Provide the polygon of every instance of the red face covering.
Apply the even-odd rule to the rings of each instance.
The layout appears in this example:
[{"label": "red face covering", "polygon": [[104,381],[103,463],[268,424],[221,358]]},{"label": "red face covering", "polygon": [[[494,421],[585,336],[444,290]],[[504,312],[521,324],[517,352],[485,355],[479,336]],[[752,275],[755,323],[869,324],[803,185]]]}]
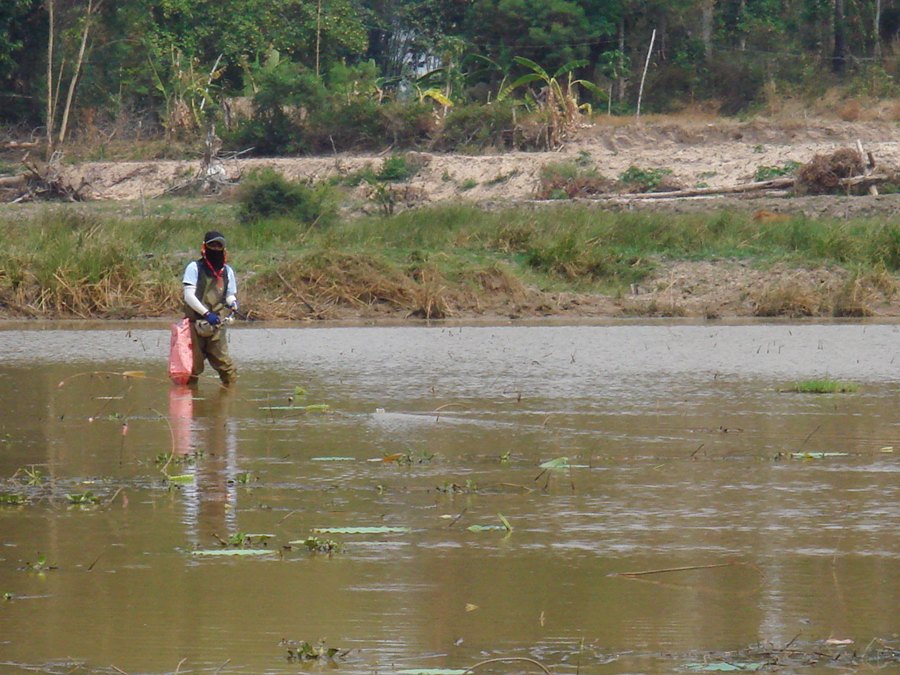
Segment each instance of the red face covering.
[{"label": "red face covering", "polygon": [[204,246],[202,252],[205,259],[211,267],[213,271],[217,272],[221,271],[224,267],[226,259],[226,250],[215,250]]}]

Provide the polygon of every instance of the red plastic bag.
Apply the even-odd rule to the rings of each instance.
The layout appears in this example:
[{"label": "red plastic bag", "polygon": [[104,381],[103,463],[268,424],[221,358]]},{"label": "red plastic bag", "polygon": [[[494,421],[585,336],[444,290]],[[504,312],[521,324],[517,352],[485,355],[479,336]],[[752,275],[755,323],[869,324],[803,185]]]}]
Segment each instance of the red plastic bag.
[{"label": "red plastic bag", "polygon": [[184,318],[180,322],[172,324],[168,370],[169,376],[173,383],[180,385],[187,384],[192,372],[193,362],[190,322],[188,318]]}]

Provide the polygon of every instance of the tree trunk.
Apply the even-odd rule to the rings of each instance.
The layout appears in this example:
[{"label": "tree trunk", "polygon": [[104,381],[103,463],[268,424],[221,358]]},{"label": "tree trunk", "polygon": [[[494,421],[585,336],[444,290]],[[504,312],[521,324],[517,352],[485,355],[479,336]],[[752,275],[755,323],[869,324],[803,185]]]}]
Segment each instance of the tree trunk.
[{"label": "tree trunk", "polygon": [[834,48],[832,68],[833,72],[840,74],[845,71],[846,63],[846,37],[844,7],[844,0],[834,0]]},{"label": "tree trunk", "polygon": [[[619,69],[619,73],[615,85],[617,102],[621,104],[625,97],[625,87],[624,67]],[[625,55],[625,19],[623,14],[618,23],[617,29],[618,47],[620,54]]]},{"label": "tree trunk", "polygon": [[[68,125],[68,121],[74,97],[75,90],[80,77],[90,29],[90,24],[94,9],[93,0],[88,0],[88,3],[85,15],[85,24],[79,51],[73,74],[69,86],[59,134],[59,144],[62,145],[65,141]],[[102,4],[102,0],[95,6],[98,11]]]},{"label": "tree trunk", "polygon": [[701,37],[704,49],[704,55],[707,60],[712,56],[712,41],[714,17],[715,0],[703,0],[701,8]]},{"label": "tree trunk", "polygon": [[48,20],[47,76],[47,97],[46,114],[47,154],[46,158],[48,161],[53,151],[53,132],[55,124],[54,117],[54,108],[53,103],[54,99],[53,90],[53,57],[55,26],[54,4],[56,0],[47,0]]},{"label": "tree trunk", "polygon": [[881,16],[881,0],[876,0],[875,5],[874,28],[874,36],[875,40],[874,55],[876,59],[880,59],[882,54],[881,45],[881,34],[880,30]]}]

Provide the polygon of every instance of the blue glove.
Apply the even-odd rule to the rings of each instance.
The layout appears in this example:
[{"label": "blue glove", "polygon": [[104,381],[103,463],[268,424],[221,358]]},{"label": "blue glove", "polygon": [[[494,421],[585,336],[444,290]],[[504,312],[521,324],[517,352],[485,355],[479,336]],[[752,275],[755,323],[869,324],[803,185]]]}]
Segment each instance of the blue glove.
[{"label": "blue glove", "polygon": [[212,326],[216,326],[220,324],[221,320],[217,313],[210,311],[205,314],[206,321]]}]

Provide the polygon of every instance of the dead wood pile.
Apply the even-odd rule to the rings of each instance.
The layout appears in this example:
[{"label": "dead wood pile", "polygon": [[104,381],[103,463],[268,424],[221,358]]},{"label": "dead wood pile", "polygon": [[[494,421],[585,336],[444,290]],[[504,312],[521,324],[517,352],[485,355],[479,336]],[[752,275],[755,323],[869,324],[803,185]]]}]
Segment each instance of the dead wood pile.
[{"label": "dead wood pile", "polygon": [[30,159],[28,153],[21,160],[25,170],[20,175],[0,177],[0,201],[14,203],[57,200],[74,202],[87,200],[86,189],[90,187],[86,180],[82,179],[79,185],[75,186],[66,179],[61,163],[62,155],[56,152],[47,163]]}]

